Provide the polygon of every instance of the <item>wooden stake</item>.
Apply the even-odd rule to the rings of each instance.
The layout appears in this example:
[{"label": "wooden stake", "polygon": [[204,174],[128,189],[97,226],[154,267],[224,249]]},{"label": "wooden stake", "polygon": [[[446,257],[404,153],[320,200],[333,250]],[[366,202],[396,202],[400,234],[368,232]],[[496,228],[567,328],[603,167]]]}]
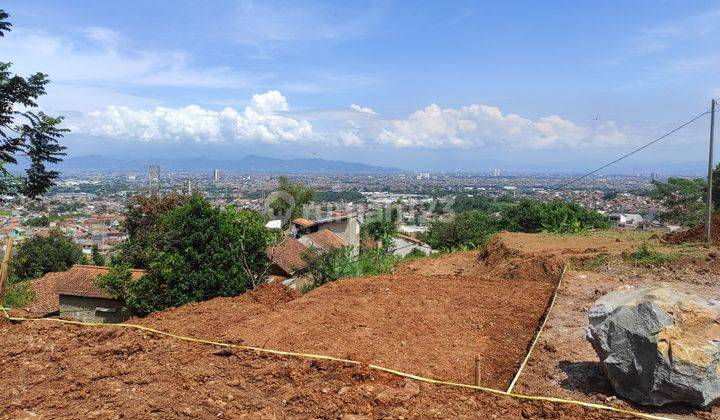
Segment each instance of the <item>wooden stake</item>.
[{"label": "wooden stake", "polygon": [[2,306],[3,302],[6,285],[9,273],[9,264],[10,256],[12,249],[13,245],[13,241],[12,236],[8,235],[7,241],[2,262],[2,266],[0,268],[0,306]]},{"label": "wooden stake", "polygon": [[476,386],[480,386],[481,378],[481,359],[480,355],[476,355],[475,362],[475,384]]}]

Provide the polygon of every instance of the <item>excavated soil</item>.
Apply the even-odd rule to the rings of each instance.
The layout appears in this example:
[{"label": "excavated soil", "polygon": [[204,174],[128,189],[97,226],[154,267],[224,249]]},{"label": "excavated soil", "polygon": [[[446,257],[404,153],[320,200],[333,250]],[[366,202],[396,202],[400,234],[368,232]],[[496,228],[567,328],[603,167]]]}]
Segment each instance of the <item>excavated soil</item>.
[{"label": "excavated soil", "polygon": [[0,389],[0,418],[29,418],[39,416],[47,418],[211,418],[392,418],[492,418],[524,419],[531,418],[587,419],[626,418],[622,416],[586,408],[538,401],[527,401],[464,389],[426,384],[358,366],[219,349],[212,346],[184,342],[117,328],[92,328],[36,322],[14,325],[0,324],[0,365],[2,369],[3,385]]},{"label": "excavated soil", "polygon": [[[676,244],[698,242],[705,242],[705,224],[703,224],[684,231],[678,231],[666,234],[663,238],[663,242],[669,244]],[[714,244],[720,244],[720,215],[713,215],[711,227],[711,239]]]},{"label": "excavated soil", "polygon": [[[386,276],[340,280],[323,286],[295,299],[288,300],[290,292],[279,284],[268,285],[249,295],[216,299],[154,314],[148,318],[132,320],[159,329],[196,337],[267,348],[306,353],[321,354],[347,359],[358,360],[429,377],[465,383],[473,383],[476,354],[482,357],[482,385],[503,389],[509,384],[523,357],[543,315],[554,287],[552,283],[544,281],[489,279],[475,277],[390,275]],[[477,264],[477,254],[467,254],[466,264]]]},{"label": "excavated soil", "polygon": [[[362,361],[434,378],[472,383],[475,355],[482,356],[482,385],[503,389],[513,377],[541,321],[562,263],[603,255],[618,255],[645,241],[646,237],[600,234],[574,237],[501,233],[485,253],[468,252],[421,259],[404,264],[391,275],[335,281],[302,296],[276,283],[242,296],[192,304],[131,321],[171,332],[219,341],[298,352],[317,353]],[[569,405],[518,399],[453,387],[430,385],[359,366],[219,348],[115,327],[82,327],[41,322],[0,323],[0,417],[113,417],[380,418],[619,418],[617,414]],[[617,399],[599,369],[596,356],[585,339],[586,309],[602,294],[624,284],[642,285],[668,279],[682,290],[707,297],[719,297],[720,264],[715,260],[655,269],[615,266],[603,274],[568,272],[543,336],[515,390],[536,395],[558,396],[639,409]],[[672,406],[662,412],[708,418],[720,418],[718,408],[703,412]]]}]

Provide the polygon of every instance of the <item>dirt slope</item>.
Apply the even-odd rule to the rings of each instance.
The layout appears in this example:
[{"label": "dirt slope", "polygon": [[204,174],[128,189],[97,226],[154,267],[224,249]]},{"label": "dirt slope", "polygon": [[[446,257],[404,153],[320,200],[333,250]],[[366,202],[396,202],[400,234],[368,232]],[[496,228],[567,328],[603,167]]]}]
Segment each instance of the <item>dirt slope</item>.
[{"label": "dirt slope", "polygon": [[[483,359],[483,385],[494,387],[507,387],[533,336],[554,286],[548,282],[492,280],[475,277],[397,275],[342,280],[326,285],[296,299],[286,301],[282,299],[276,304],[256,302],[251,296],[217,299],[155,314],[147,318],[133,321],[157,328],[198,337],[282,350],[322,354],[363,361],[441,379],[470,383],[474,380],[474,358],[478,353]],[[283,295],[279,285],[272,285],[255,294]],[[466,263],[477,264],[477,254],[468,256]]]},{"label": "dirt slope", "polygon": [[532,418],[588,419],[623,418],[594,410],[543,402],[523,401],[455,388],[425,384],[380,372],[328,362],[260,355],[246,352],[224,352],[211,346],[181,342],[125,330],[37,323],[0,326],[0,365],[4,383],[0,390],[0,418],[144,418],[298,418],[486,418],[495,417],[511,419]]}]

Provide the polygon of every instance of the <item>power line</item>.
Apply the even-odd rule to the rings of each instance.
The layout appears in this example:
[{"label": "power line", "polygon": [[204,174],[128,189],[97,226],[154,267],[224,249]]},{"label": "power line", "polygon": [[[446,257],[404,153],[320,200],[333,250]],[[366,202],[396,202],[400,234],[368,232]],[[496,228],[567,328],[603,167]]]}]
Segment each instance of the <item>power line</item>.
[{"label": "power line", "polygon": [[586,174],[572,180],[554,189],[555,190],[559,190],[573,184],[598,172],[630,156],[652,145],[691,124],[702,117],[710,113],[712,111],[705,111],[679,126],[657,138],[646,144],[614,160]]}]

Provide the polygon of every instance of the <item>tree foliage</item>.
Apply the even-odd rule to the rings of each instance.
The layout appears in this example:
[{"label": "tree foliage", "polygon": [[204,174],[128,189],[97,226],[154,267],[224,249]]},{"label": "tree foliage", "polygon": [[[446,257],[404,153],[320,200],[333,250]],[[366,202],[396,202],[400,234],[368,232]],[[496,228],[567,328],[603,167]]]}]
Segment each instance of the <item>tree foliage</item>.
[{"label": "tree foliage", "polygon": [[[559,234],[574,234],[588,229],[607,228],[608,224],[604,216],[596,212],[588,210],[576,204],[559,201],[546,202],[527,200],[523,200],[511,205],[503,205],[499,219],[481,210],[457,213],[454,218],[437,221],[431,224],[429,231],[422,238],[434,248],[441,249],[476,248],[484,245],[490,238],[494,234],[500,230],[535,233],[544,231]],[[482,199],[475,203],[483,203]]]},{"label": "tree foliage", "polygon": [[170,194],[166,195],[136,195],[129,200],[125,214],[125,219],[121,226],[124,231],[128,236],[128,240],[124,241],[118,248],[118,253],[113,260],[113,264],[119,265],[123,264],[137,269],[148,269],[154,237],[161,234],[159,220],[161,215],[166,214],[188,202],[189,197],[177,194]]},{"label": "tree foliage", "polygon": [[527,200],[522,200],[515,206],[509,208],[502,212],[500,223],[501,228],[510,231],[533,233],[545,231],[558,234],[569,234],[578,233],[584,230],[596,228],[608,228],[606,217],[597,212],[586,209],[575,203],[570,203],[557,200],[546,202]]},{"label": "tree foliage", "polygon": [[11,281],[17,281],[38,278],[49,272],[67,271],[73,264],[87,262],[80,246],[74,243],[72,239],[66,236],[59,230],[53,229],[47,237],[31,237],[17,247],[11,260]]},{"label": "tree foliage", "polygon": [[498,231],[499,225],[498,221],[493,217],[482,211],[476,209],[476,211],[460,213],[450,220],[440,220],[432,223],[429,230],[424,239],[430,246],[436,249],[451,249],[463,247],[472,248],[479,247],[485,245],[491,236]]},{"label": "tree foliage", "polygon": [[[38,98],[46,93],[45,88],[49,82],[48,75],[39,72],[26,78],[10,73],[11,63],[0,61],[0,192],[22,194],[29,197],[35,197],[44,193],[52,186],[59,175],[57,171],[49,169],[47,165],[61,162],[65,147],[60,145],[59,141],[68,130],[60,127],[63,117],[53,117],[41,111],[36,112]],[[19,156],[29,159],[29,165],[22,176],[10,172],[8,165],[17,165]],[[0,8],[0,37],[10,30],[12,25],[5,20],[10,16]]]},{"label": "tree foliage", "polygon": [[[212,206],[200,196],[192,196],[187,203],[167,211],[155,213],[153,225],[143,243],[145,248],[139,253],[147,259],[148,273],[133,282],[124,274],[121,279],[128,284],[116,281],[107,281],[113,292],[123,297],[130,310],[141,315],[171,307],[221,296],[235,296],[258,284],[264,277],[268,266],[267,249],[274,239],[272,232],[264,227],[265,220],[256,212],[251,210],[221,209]],[[135,235],[146,230],[133,230]]]},{"label": "tree foliage", "polygon": [[315,196],[315,189],[311,187],[305,187],[301,182],[293,183],[287,176],[280,176],[279,181],[279,191],[289,194],[295,203],[290,203],[281,197],[274,200],[270,205],[276,216],[288,214],[290,219],[301,217],[303,214],[303,207],[312,202]]},{"label": "tree foliage", "polygon": [[[658,216],[663,220],[676,222],[685,225],[691,226],[699,224],[703,220],[704,210],[705,190],[707,185],[706,181],[701,178],[692,179],[680,178],[668,178],[667,182],[653,180],[654,189],[652,193],[653,198],[660,200],[666,206],[667,210]],[[713,180],[717,176],[713,174]]]},{"label": "tree foliage", "polygon": [[106,261],[105,262],[105,257],[100,253],[99,248],[97,244],[93,244],[91,251],[91,260],[94,265],[100,266],[104,266]]}]

